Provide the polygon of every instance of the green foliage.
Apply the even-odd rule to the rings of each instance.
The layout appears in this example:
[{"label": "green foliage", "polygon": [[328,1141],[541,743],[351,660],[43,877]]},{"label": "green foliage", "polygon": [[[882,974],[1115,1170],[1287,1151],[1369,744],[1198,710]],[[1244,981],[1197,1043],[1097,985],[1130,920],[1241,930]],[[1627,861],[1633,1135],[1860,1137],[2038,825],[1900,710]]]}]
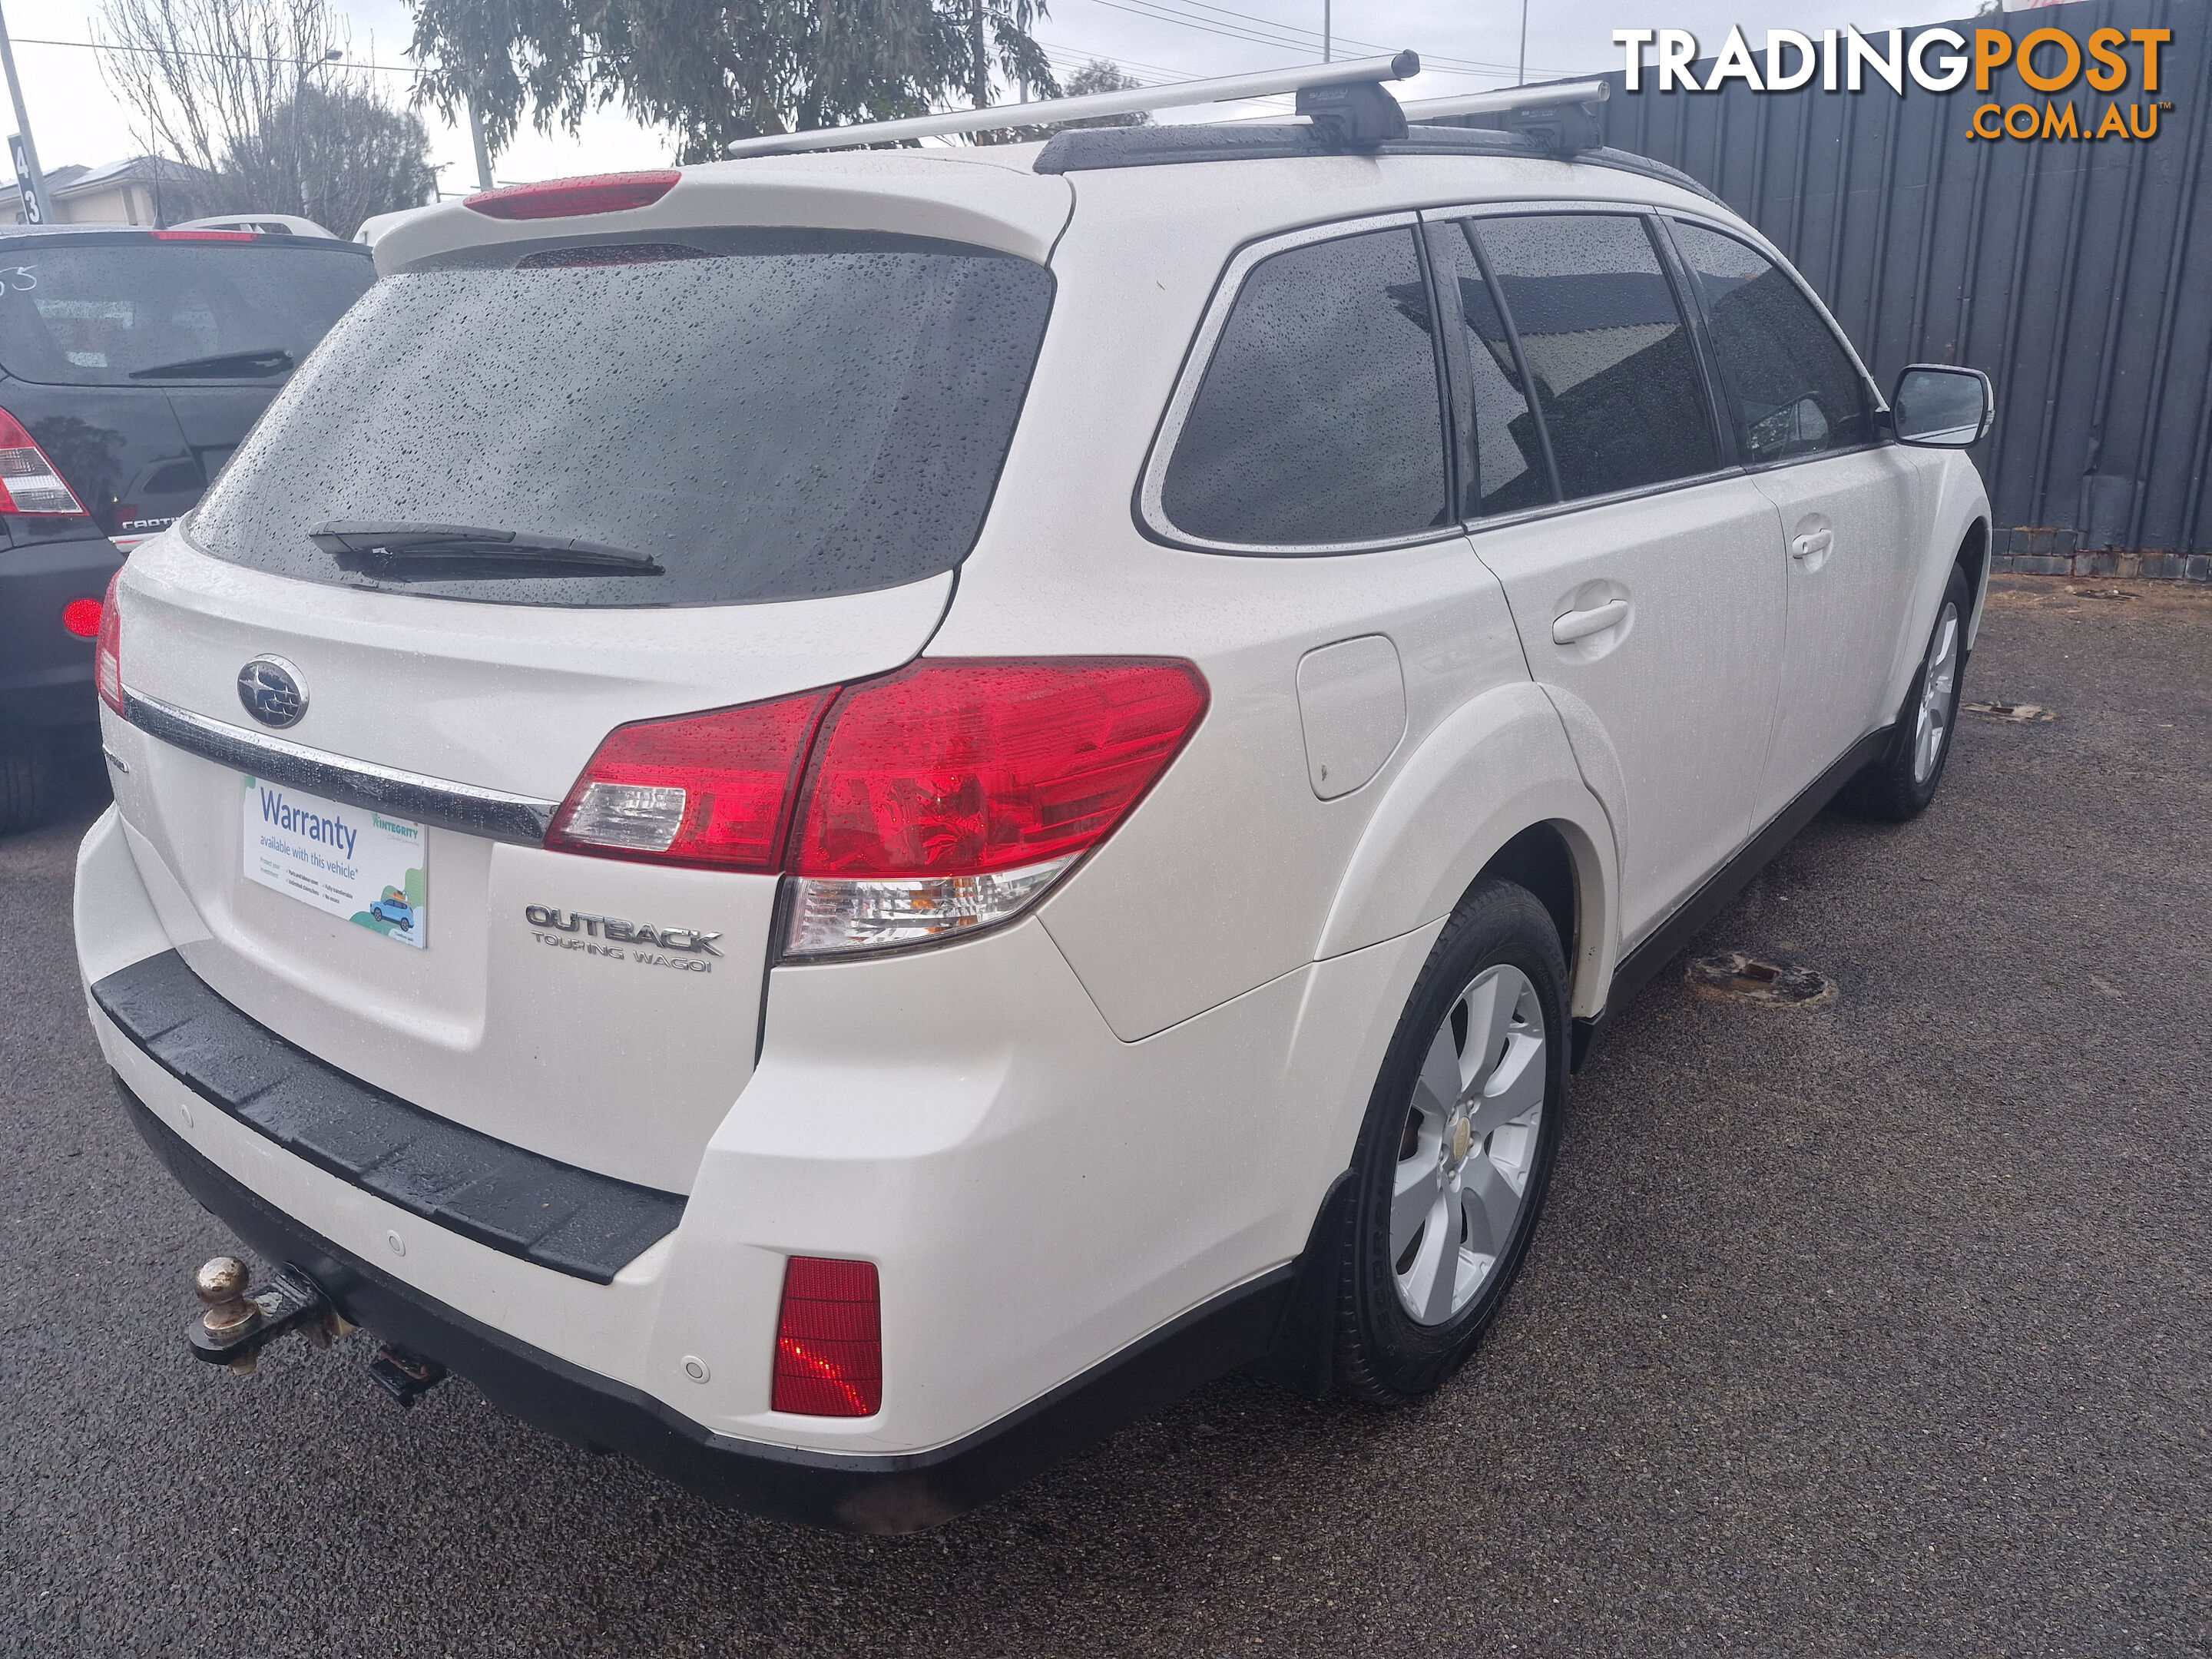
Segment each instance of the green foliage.
[{"label": "green foliage", "polygon": [[718,158],[730,142],[751,136],[923,114],[941,102],[988,103],[993,74],[1049,94],[1058,87],[1030,28],[1046,11],[1045,0],[414,0],[414,55],[425,67],[420,94],[453,118],[472,98],[495,149],[508,143],[527,112],[540,131],[575,130],[590,110],[617,104],[642,122],[672,131],[683,161]]},{"label": "green foliage", "polygon": [[[1142,84],[1138,78],[1109,59],[1093,58],[1072,73],[1064,84],[1065,95],[1073,96],[1139,89]],[[1139,112],[1119,115],[1097,117],[1066,125],[1074,127],[1106,127],[1145,126],[1152,125],[1151,115]]]}]

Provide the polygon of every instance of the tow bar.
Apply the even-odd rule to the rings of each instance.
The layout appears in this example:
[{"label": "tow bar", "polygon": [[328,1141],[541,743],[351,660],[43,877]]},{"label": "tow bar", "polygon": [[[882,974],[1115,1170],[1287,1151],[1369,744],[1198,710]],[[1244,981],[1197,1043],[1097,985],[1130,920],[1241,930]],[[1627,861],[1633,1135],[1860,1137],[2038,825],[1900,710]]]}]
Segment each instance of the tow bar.
[{"label": "tow bar", "polygon": [[[296,1332],[319,1349],[355,1329],[307,1275],[288,1265],[261,1286],[250,1289],[248,1268],[234,1257],[217,1256],[201,1266],[195,1277],[195,1291],[205,1310],[187,1322],[187,1338],[195,1358],[249,1376],[257,1369],[259,1351],[289,1333]],[[386,1343],[370,1361],[371,1379],[404,1408],[447,1376],[442,1364]]]}]

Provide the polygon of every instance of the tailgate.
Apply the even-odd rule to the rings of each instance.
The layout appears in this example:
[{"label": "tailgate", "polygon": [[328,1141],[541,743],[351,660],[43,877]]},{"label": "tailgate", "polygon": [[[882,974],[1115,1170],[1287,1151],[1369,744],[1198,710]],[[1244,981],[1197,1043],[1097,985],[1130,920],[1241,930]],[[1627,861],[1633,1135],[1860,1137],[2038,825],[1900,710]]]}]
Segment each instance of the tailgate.
[{"label": "tailgate", "polygon": [[[355,1076],[472,1128],[562,1161],[668,1191],[686,1192],[702,1146],[750,1073],[777,879],[553,853],[527,843],[611,728],[629,721],[764,699],[890,669],[918,653],[936,627],[951,589],[948,574],[876,592],[758,605],[607,610],[469,605],[292,581],[210,560],[172,532],[133,556],[124,601],[123,671],[139,729],[110,732],[131,770],[115,781],[131,845],[180,952],[196,973],[252,1018]],[[364,912],[351,916],[249,874],[264,841],[358,872]],[[307,695],[305,714],[279,733],[257,726],[240,706],[240,668],[269,653],[285,659]],[[374,812],[341,799],[391,788],[393,775],[416,781]],[[256,764],[255,744],[298,751]]]}]

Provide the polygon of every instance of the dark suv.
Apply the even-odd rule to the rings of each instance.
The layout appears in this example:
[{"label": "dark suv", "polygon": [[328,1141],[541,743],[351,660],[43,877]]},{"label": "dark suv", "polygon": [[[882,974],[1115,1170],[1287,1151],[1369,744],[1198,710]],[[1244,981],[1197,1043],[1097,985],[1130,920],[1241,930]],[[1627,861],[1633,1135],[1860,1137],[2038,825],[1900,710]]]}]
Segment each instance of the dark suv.
[{"label": "dark suv", "polygon": [[101,599],[123,551],[188,511],[298,362],[375,276],[367,248],[329,239],[106,227],[0,227],[0,834],[27,825],[41,814],[56,756],[97,740],[92,662]]}]

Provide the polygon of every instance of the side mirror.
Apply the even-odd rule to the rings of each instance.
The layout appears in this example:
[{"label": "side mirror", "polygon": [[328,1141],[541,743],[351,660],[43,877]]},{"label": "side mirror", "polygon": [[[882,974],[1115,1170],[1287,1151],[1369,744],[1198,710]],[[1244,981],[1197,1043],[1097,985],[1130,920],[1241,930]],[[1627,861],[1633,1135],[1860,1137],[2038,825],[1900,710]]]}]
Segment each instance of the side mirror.
[{"label": "side mirror", "polygon": [[1966,448],[1978,441],[1987,431],[1994,416],[1994,395],[1989,376],[1978,370],[1943,365],[1910,365],[1900,372],[1891,405],[1898,441],[1922,447]]}]

